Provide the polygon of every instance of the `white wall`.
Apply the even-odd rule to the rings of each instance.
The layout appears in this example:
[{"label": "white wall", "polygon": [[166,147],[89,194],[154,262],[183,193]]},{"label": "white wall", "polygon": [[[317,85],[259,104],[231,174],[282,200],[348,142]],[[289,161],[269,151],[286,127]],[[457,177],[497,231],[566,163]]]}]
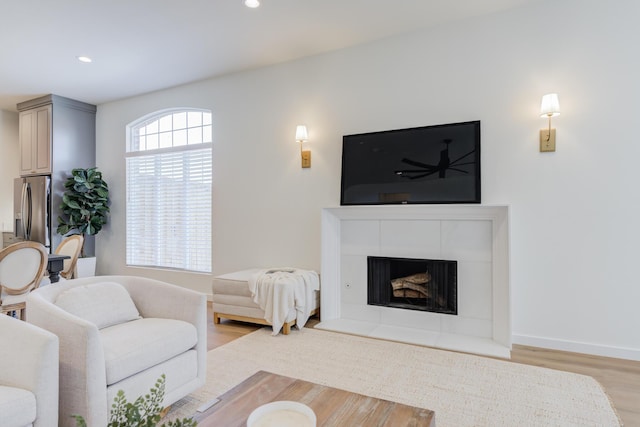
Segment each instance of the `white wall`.
[{"label": "white wall", "polygon": [[[429,30],[272,67],[237,74],[98,106],[97,161],[109,181],[113,198],[111,226],[98,239],[99,272],[149,275],[210,292],[210,276],[133,270],[124,265],[124,171],[125,125],[140,116],[167,107],[186,106],[212,109],[214,120],[213,254],[214,275],[248,267],[287,265],[320,269],[320,208],[339,204],[341,137],[345,134],[481,119],[482,123],[482,186],[484,204],[511,204],[511,274],[515,342],[640,359],[639,313],[640,289],[635,262],[640,225],[639,167],[640,147],[637,134],[640,63],[635,44],[640,38],[636,17],[640,15],[640,1],[601,2],[574,0],[548,0],[504,13]],[[538,131],[547,125],[539,116],[540,98],[547,92],[559,92],[562,114],[552,122],[557,129],[557,153],[538,152]],[[308,124],[313,160],[311,169],[300,169],[299,149],[294,140],[295,124]]]},{"label": "white wall", "polygon": [[[19,164],[17,160],[20,158],[19,149],[18,128],[18,113],[4,110],[0,110],[0,231],[13,232],[13,180],[19,176]],[[0,239],[0,247],[3,246]]]}]

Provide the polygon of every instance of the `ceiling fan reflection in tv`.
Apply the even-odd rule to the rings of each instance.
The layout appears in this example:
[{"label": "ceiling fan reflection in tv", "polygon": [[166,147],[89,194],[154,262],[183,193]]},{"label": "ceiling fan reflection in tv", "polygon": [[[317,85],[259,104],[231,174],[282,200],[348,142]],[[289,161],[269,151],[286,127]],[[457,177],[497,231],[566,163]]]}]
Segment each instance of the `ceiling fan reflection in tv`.
[{"label": "ceiling fan reflection in tv", "polygon": [[446,172],[448,169],[468,175],[469,171],[461,169],[458,167],[468,165],[475,165],[475,162],[471,162],[459,163],[464,159],[474,154],[475,150],[473,150],[453,161],[450,160],[449,155],[449,146],[452,142],[452,139],[447,138],[442,141],[446,146],[446,148],[440,151],[440,160],[437,165],[432,165],[409,159],[403,157],[402,162],[419,168],[420,169],[407,169],[395,171],[395,174],[410,179],[417,179],[429,176],[438,173],[438,178],[446,178]]}]

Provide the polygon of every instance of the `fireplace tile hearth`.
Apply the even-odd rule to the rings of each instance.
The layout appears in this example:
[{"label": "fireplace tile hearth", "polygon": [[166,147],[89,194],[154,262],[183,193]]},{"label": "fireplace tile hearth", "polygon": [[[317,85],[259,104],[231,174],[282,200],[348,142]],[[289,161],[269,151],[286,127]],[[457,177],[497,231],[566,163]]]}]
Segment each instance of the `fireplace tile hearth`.
[{"label": "fireplace tile hearth", "polygon": [[497,344],[491,339],[448,333],[441,333],[428,330],[402,327],[348,319],[334,319],[336,320],[323,321],[314,327],[317,329],[350,334],[410,344],[426,346],[455,351],[508,359],[510,358],[510,350],[504,346]]},{"label": "fireplace tile hearth", "polygon": [[[412,205],[408,206],[354,206],[322,209],[322,264],[321,323],[315,327],[336,331],[501,357],[509,357],[511,346],[508,214],[508,206],[466,205]],[[457,315],[394,308],[367,304],[367,256],[443,260],[454,260],[458,263]]]}]

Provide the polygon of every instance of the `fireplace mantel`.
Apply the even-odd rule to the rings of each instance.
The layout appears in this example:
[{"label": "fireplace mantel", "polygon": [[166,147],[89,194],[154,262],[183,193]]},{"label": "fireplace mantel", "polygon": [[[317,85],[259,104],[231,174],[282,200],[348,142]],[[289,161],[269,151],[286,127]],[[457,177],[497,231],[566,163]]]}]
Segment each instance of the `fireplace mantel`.
[{"label": "fireplace mantel", "polygon": [[[351,206],[322,209],[321,322],[317,328],[506,358],[510,357],[511,339],[509,267],[509,208],[504,205],[385,205],[381,206]],[[457,259],[461,269],[458,316],[366,305],[366,274],[363,270],[367,256],[395,256],[449,259]]]}]

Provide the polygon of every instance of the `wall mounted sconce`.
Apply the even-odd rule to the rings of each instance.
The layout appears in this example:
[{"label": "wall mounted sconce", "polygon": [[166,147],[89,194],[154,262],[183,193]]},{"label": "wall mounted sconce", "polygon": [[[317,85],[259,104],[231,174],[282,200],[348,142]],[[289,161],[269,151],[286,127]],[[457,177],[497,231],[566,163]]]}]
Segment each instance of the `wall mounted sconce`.
[{"label": "wall mounted sconce", "polygon": [[305,125],[298,125],[296,128],[296,141],[300,143],[301,159],[301,168],[311,168],[311,152],[308,150],[303,150],[303,143],[308,141],[308,134],[307,129]]},{"label": "wall mounted sconce", "polygon": [[540,130],[540,152],[555,152],[556,142],[556,129],[551,129],[551,118],[560,115],[558,95],[554,93],[543,95],[541,106],[540,117],[548,117],[548,129],[544,129]]}]

